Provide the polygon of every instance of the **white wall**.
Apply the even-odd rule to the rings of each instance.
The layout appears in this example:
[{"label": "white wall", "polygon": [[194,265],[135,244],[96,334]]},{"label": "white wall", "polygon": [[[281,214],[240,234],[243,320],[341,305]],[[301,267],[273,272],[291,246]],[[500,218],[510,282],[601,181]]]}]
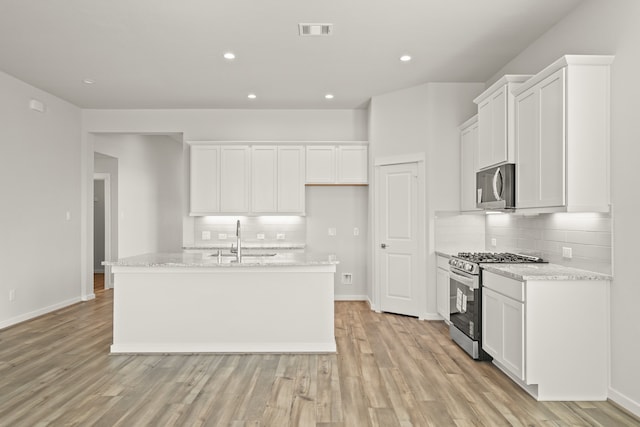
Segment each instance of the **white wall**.
[{"label": "white wall", "polygon": [[640,200],[637,196],[637,185],[640,181],[638,162],[640,158],[640,127],[637,122],[640,109],[640,36],[640,3],[636,0],[590,0],[583,4],[530,46],[498,72],[494,78],[506,73],[535,73],[564,54],[615,54],[616,58],[612,66],[611,127],[611,159],[613,222],[613,265],[614,279],[611,289],[611,398],[640,416],[640,385],[637,362],[640,351],[640,330],[637,320],[637,303],[640,299],[640,289],[638,285],[637,258],[640,233],[637,218],[640,207]]},{"label": "white wall", "polygon": [[118,251],[120,258],[152,252],[173,252],[180,251],[182,246],[182,216],[183,194],[182,143],[166,136],[154,135],[112,135],[96,134],[93,139],[96,151],[118,159]]},{"label": "white wall", "polygon": [[[436,302],[434,221],[436,210],[459,210],[460,164],[459,135],[458,126],[477,112],[472,100],[486,87],[483,83],[429,83],[373,97],[370,106],[369,133],[371,165],[377,158],[405,154],[424,153],[426,157],[426,242],[427,246],[426,283],[426,297],[422,304],[425,318],[437,318]],[[369,275],[373,278],[373,265],[375,261],[375,251],[370,251]],[[376,188],[370,181],[370,195],[374,194]],[[370,220],[370,232],[373,237],[374,220]],[[373,290],[369,288],[369,295],[373,295]],[[373,205],[369,209],[373,213]],[[372,170],[370,176],[375,176]]]},{"label": "white wall", "polygon": [[[80,172],[80,147],[81,113],[75,106],[0,72],[0,197],[0,269],[2,276],[0,283],[0,328],[19,322],[80,300]],[[43,101],[47,111],[40,113],[29,109],[29,103],[32,98]],[[8,294],[15,289],[15,299],[10,303]],[[66,220],[68,211],[71,219]]]},{"label": "white wall", "polygon": [[[369,280],[367,272],[368,212],[368,187],[362,186],[343,186],[333,187],[313,186],[306,189],[307,250],[320,253],[335,254],[338,261],[334,290],[336,299],[350,299],[361,300],[367,298],[367,287]],[[352,285],[342,284],[342,273],[352,273]],[[329,236],[328,228],[336,228],[336,236]],[[354,228],[359,228],[359,235],[354,237]]]}]

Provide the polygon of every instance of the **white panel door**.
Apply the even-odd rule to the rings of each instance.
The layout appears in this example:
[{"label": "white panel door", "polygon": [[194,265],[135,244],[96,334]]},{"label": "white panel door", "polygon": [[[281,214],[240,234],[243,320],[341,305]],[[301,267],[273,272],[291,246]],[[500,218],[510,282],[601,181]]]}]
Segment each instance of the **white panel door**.
[{"label": "white panel door", "polygon": [[195,215],[219,212],[220,207],[219,202],[220,192],[219,146],[209,145],[192,145],[190,148],[190,214]]},{"label": "white panel door", "polygon": [[277,203],[278,212],[301,214],[305,212],[305,189],[304,185],[305,175],[304,147],[300,146],[287,146],[278,148],[278,180]]},{"label": "white panel door", "polygon": [[273,213],[278,211],[277,202],[278,172],[278,148],[274,146],[254,146],[252,149],[252,184],[251,188],[252,202],[251,211],[258,213]]},{"label": "white panel door", "polygon": [[378,233],[380,245],[377,249],[380,268],[381,310],[389,312],[418,316],[419,312],[418,289],[419,284],[418,235],[418,172],[416,163],[380,166],[380,184],[378,189],[379,205],[378,211],[380,216]]},{"label": "white panel door", "polygon": [[250,147],[246,146],[222,146],[220,155],[221,157],[221,164],[220,211],[224,213],[247,213],[249,210],[249,203],[250,151]]}]

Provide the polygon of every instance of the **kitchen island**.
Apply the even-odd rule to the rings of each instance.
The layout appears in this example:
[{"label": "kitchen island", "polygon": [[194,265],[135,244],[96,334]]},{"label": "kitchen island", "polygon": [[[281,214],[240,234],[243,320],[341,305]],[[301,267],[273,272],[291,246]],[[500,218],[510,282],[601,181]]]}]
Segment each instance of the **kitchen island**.
[{"label": "kitchen island", "polygon": [[136,256],[109,263],[114,277],[113,339],[110,353],[262,353],[335,352],[334,325],[334,277],[337,262],[325,256],[306,253],[258,254],[246,256],[238,263],[235,258],[208,253],[161,253]]}]

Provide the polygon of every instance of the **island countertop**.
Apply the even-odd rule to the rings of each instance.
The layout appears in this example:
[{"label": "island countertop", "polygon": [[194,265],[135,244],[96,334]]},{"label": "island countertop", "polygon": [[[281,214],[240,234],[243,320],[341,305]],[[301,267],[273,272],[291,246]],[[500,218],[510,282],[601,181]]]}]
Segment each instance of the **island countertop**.
[{"label": "island countertop", "polygon": [[206,253],[196,253],[181,252],[177,253],[149,253],[120,259],[116,261],[103,262],[103,265],[117,267],[156,267],[161,268],[165,267],[174,268],[228,268],[249,267],[253,266],[260,267],[311,266],[334,265],[340,263],[327,254],[323,254],[310,252],[298,253],[293,252],[272,254],[266,253],[250,253],[243,255],[241,263],[235,262],[235,256],[224,255],[220,257]]}]

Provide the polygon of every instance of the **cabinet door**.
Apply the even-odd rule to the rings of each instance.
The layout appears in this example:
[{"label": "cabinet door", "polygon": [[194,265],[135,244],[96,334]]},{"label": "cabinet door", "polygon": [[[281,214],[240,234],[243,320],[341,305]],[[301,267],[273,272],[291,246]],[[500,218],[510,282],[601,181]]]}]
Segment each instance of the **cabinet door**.
[{"label": "cabinet door", "polygon": [[504,86],[490,97],[491,101],[491,164],[496,164],[507,161],[508,157],[507,148],[507,118],[508,96],[507,86]]},{"label": "cabinet door", "polygon": [[503,341],[502,330],[503,318],[501,296],[495,292],[485,287],[482,290],[482,346],[484,350],[496,360],[502,361]]},{"label": "cabinet door", "polygon": [[538,206],[540,199],[539,188],[540,172],[539,149],[539,112],[537,90],[533,88],[523,93],[516,100],[516,158],[517,162],[516,171],[516,207],[521,208],[534,207]]},{"label": "cabinet door", "polygon": [[540,130],[539,147],[540,168],[539,189],[540,199],[539,206],[543,207],[556,206],[562,206],[566,205],[565,192],[566,187],[565,182],[565,137],[565,81],[564,74],[566,69],[561,69],[541,82],[539,86],[539,104]]},{"label": "cabinet door", "polygon": [[478,105],[478,153],[477,161],[478,170],[489,166],[492,164],[492,113],[491,96]]},{"label": "cabinet door", "polygon": [[466,211],[477,210],[476,201],[476,174],[478,135],[478,125],[476,123],[461,131],[461,210]]},{"label": "cabinet door", "polygon": [[251,211],[257,213],[274,213],[278,211],[277,200],[278,178],[278,148],[274,146],[254,146],[252,149],[252,157],[251,198],[252,202],[251,207]]},{"label": "cabinet door", "polygon": [[277,206],[278,212],[285,213],[293,213],[300,214],[305,212],[305,190],[304,186],[305,174],[304,147],[298,146],[278,147],[278,177]]},{"label": "cabinet door", "polygon": [[450,320],[450,294],[449,271],[441,268],[437,268],[437,275],[436,279],[437,289],[437,311],[448,323]]},{"label": "cabinet door", "polygon": [[311,184],[330,184],[336,182],[336,167],[335,146],[309,146],[306,150],[306,183]]},{"label": "cabinet door", "polygon": [[219,212],[220,208],[219,200],[220,194],[220,175],[219,162],[220,151],[219,146],[203,145],[190,145],[190,215],[199,215]]},{"label": "cabinet door", "polygon": [[250,148],[247,146],[222,146],[220,154],[221,161],[220,196],[220,211],[224,213],[247,213],[249,209]]},{"label": "cabinet door", "polygon": [[503,323],[502,328],[503,338],[502,361],[505,367],[520,379],[524,381],[524,303],[504,297],[502,299],[502,311]]},{"label": "cabinet door", "polygon": [[368,150],[366,146],[339,146],[337,153],[337,165],[338,169],[337,174],[337,182],[340,184],[367,184],[368,168]]}]

